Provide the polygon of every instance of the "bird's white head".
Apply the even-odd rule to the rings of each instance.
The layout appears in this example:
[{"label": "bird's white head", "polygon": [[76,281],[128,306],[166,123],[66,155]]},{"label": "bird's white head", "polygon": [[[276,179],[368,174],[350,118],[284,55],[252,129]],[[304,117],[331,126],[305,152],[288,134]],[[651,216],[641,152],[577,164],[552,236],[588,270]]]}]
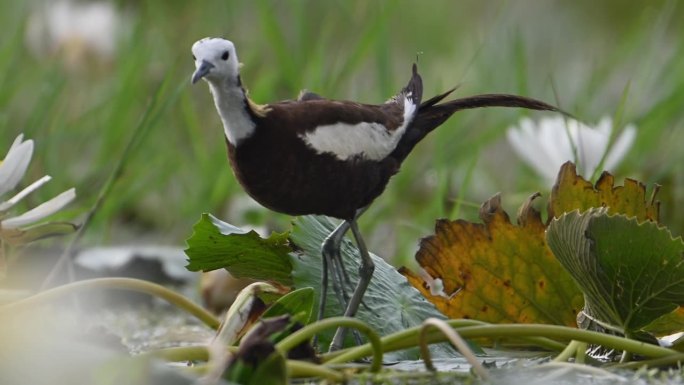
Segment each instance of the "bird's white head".
[{"label": "bird's white head", "polygon": [[239,65],[234,44],[230,41],[219,38],[204,38],[194,43],[192,47],[192,55],[195,62],[196,69],[192,76],[191,80],[193,84],[203,78],[211,83],[226,81],[237,83],[239,72]]}]

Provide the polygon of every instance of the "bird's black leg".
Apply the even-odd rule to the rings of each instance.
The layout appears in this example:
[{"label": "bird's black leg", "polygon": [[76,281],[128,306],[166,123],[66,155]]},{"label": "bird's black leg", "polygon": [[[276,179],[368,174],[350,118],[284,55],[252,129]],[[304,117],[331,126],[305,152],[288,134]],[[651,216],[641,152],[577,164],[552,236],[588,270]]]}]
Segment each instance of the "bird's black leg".
[{"label": "bird's black leg", "polygon": [[[345,285],[350,285],[351,282],[345,268],[343,259],[341,255],[341,246],[344,236],[350,227],[350,222],[346,219],[327,236],[322,245],[322,254],[323,258],[322,273],[322,281],[321,300],[319,301],[318,320],[323,318],[327,298],[328,282],[328,272],[332,273],[333,287],[341,307],[346,309],[348,298]],[[357,218],[368,209],[368,205],[356,211],[355,218]]]},{"label": "bird's black leg", "polygon": [[[345,311],[344,316],[349,317],[354,317],[362,301],[363,297],[372,277],[375,267],[357,225],[357,217],[365,210],[361,208],[353,220],[349,221],[349,226],[351,229],[357,245],[361,258],[361,265],[359,269],[359,281],[354,291]],[[346,328],[338,328],[335,334],[332,342],[330,346],[330,351],[338,350],[342,347],[346,333]]]},{"label": "bird's black leg", "polygon": [[341,259],[339,255],[341,243],[346,233],[350,227],[348,221],[344,221],[325,239],[322,245],[322,257],[323,255],[321,296],[319,301],[318,320],[323,318],[326,303],[328,286],[328,272],[331,271],[333,283],[333,288],[338,298],[341,307],[345,307],[347,303],[344,293],[340,276],[340,272],[336,270],[335,261]]},{"label": "bird's black leg", "polygon": [[[333,288],[341,308],[346,309],[348,305],[348,300],[345,288],[345,284],[349,284],[349,278],[344,268],[341,255],[341,246],[344,236],[350,227],[350,221],[343,221],[324,241],[322,245],[322,267],[321,294],[317,316],[317,320],[323,319],[326,304],[328,287],[328,273],[332,274]],[[354,337],[358,345],[362,345],[362,340],[360,334],[354,329]],[[313,342],[314,346],[317,345],[317,336],[315,336]]]},{"label": "bird's black leg", "polygon": [[[337,244],[333,247],[331,244],[330,254],[329,254],[332,258],[333,265],[331,267],[332,269],[336,269],[341,282],[345,285],[351,285],[351,281],[344,265],[344,260],[341,254],[341,246],[343,238],[344,237],[340,237]],[[357,210],[354,218],[357,218],[361,215],[367,210],[368,206],[362,208]],[[346,290],[343,290],[343,295],[345,299],[345,303],[342,307],[346,308],[346,301],[347,299]],[[346,232],[349,228],[349,221],[345,221],[347,228]],[[347,286],[341,286],[343,289]],[[341,272],[341,278],[339,276]]]}]

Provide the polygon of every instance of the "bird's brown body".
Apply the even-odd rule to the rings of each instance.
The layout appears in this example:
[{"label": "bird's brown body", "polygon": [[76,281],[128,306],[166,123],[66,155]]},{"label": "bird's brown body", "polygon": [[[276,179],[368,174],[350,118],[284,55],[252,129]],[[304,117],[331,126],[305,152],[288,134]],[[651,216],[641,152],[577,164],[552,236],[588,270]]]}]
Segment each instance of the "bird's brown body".
[{"label": "bird's brown body", "polygon": [[[383,107],[354,105],[355,115],[336,116],[349,102],[330,105],[328,101],[310,100],[268,105],[270,111],[263,117],[254,116],[258,128],[252,136],[244,140],[237,148],[228,142],[230,162],[236,177],[248,194],[261,204],[275,211],[293,215],[319,214],[344,219],[351,219],[359,208],[367,206],[382,193],[390,178],[398,171],[399,161],[390,157],[378,161],[366,159],[360,156],[342,161],[330,153],[318,153],[309,147],[297,134],[317,127],[321,121],[329,121],[333,124],[341,119],[351,124],[367,119],[371,113],[381,113]],[[392,120],[393,115],[387,114],[387,120]]]},{"label": "bird's brown body", "polygon": [[[364,122],[380,123],[390,131],[400,126],[402,109],[395,98],[384,104],[373,105],[344,101],[336,101],[320,98],[301,98],[295,101],[286,101],[259,107],[263,112],[252,111],[254,105],[245,98],[244,103],[257,127],[253,135],[245,140],[237,147],[227,142],[231,166],[237,179],[249,195],[262,205],[272,210],[291,215],[319,214],[347,220],[353,218],[358,209],[366,207],[383,192],[391,177],[399,171],[400,165],[416,144],[457,110],[488,106],[507,106],[540,109],[556,109],[535,100],[512,95],[483,95],[437,104],[452,91],[431,98],[422,105],[394,150],[385,159],[371,160],[359,155],[342,161],[332,153],[318,152],[307,145],[301,138],[301,134],[313,131],[321,126],[341,123],[352,125]],[[422,81],[414,65],[414,72],[410,81],[400,94],[411,93],[418,104],[422,93]]]},{"label": "bird's brown body", "polygon": [[[399,163],[390,158],[379,161],[372,161],[360,159],[350,161],[341,161],[328,154],[317,155],[317,160],[295,153],[286,153],[279,146],[292,145],[294,149],[304,144],[300,142],[274,141],[269,138],[260,139],[258,134],[238,150],[229,144],[230,159],[235,176],[248,194],[262,205],[274,211],[296,216],[311,214],[324,215],[342,219],[352,219],[359,208],[367,206],[382,193],[391,176],[398,171]],[[251,152],[241,151],[252,146],[258,146],[263,150],[276,151],[280,153],[267,158],[255,156]],[[274,189],[274,184],[280,187]]]}]

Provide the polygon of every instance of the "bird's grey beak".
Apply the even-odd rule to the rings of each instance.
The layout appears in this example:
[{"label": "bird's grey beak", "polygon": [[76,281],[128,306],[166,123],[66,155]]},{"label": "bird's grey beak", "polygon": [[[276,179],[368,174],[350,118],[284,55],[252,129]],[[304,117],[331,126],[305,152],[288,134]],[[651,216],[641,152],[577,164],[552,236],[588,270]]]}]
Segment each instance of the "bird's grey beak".
[{"label": "bird's grey beak", "polygon": [[193,74],[191,80],[192,84],[194,84],[209,73],[212,68],[214,68],[214,65],[209,62],[203,60],[200,65]]}]

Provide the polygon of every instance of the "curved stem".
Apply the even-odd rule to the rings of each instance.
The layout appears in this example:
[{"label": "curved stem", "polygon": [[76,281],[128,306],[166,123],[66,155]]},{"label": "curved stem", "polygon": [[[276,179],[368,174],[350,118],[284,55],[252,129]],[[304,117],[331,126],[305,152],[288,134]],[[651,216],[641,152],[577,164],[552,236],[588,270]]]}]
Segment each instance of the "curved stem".
[{"label": "curved stem", "polygon": [[573,340],[567,345],[565,349],[552,360],[552,362],[566,362],[572,357],[577,354],[576,353],[578,348],[581,343],[575,340]]},{"label": "curved stem", "polygon": [[[207,361],[209,358],[208,346],[203,345],[198,346],[176,347],[156,350],[140,354],[136,357],[145,358],[151,358],[160,359],[169,362],[196,361]],[[336,383],[344,381],[345,376],[337,371],[327,368],[323,366],[303,361],[293,360],[287,360],[288,372],[290,377],[319,377]],[[196,365],[192,367],[194,371],[205,372],[207,367],[206,365]],[[228,346],[227,348],[234,353],[239,348],[236,346]]]},{"label": "curved stem", "polygon": [[380,371],[383,355],[382,344],[380,339],[376,332],[365,323],[355,318],[341,317],[331,317],[309,325],[288,336],[282,340],[276,345],[276,349],[280,350],[284,354],[299,344],[311,338],[315,335],[326,329],[342,327],[357,329],[368,337],[369,343],[362,346],[368,346],[368,356],[372,353],[373,359],[370,370],[374,372]]},{"label": "curved stem", "polygon": [[427,331],[431,328],[435,328],[439,330],[465,358],[471,365],[473,371],[483,379],[488,381],[489,377],[487,372],[477,359],[472,351],[463,338],[444,321],[434,318],[429,318],[424,321],[419,334],[419,343],[422,357],[424,361],[426,368],[431,371],[435,371],[430,355],[428,344],[425,339]]},{"label": "curved stem", "polygon": [[588,343],[584,342],[578,342],[576,352],[575,359],[575,363],[580,364],[584,364],[586,363],[587,353],[586,355]]},{"label": "curved stem", "polygon": [[[355,360],[370,355],[370,344],[365,344],[360,346],[349,348],[327,353],[322,355],[321,358],[323,362],[338,363]],[[412,328],[403,330],[384,337],[382,339],[383,348],[385,352],[392,351],[387,348],[387,344],[391,344],[397,341],[401,341],[416,335],[420,330],[420,325]],[[468,326],[486,324],[482,322],[474,320],[453,320],[448,323],[453,326],[455,324],[459,326]],[[342,356],[342,359],[337,358]]]},{"label": "curved stem", "polygon": [[[629,351],[650,357],[665,357],[676,353],[677,351],[621,337],[591,331],[581,330],[564,326],[528,324],[462,326],[468,322],[460,319],[447,321],[450,326],[456,328],[462,338],[497,338],[506,337],[519,339],[533,336],[559,339],[564,340],[577,340],[585,343],[602,345],[609,348]],[[418,344],[418,338],[419,328],[412,328],[382,338],[384,352],[388,352],[410,348]],[[322,358],[330,363],[337,363],[367,356],[371,353],[370,346],[366,344],[361,346],[344,350],[334,355],[327,355]],[[440,334],[433,331],[427,333],[427,339],[430,343],[443,342],[445,338]]]},{"label": "curved stem", "polygon": [[126,290],[144,293],[162,298],[174,305],[185,310],[213,329],[217,329],[221,322],[213,315],[187,298],[175,292],[160,285],[143,280],[127,278],[98,278],[100,279],[85,280],[72,283],[53,288],[49,290],[41,292],[30,297],[6,305],[0,306],[0,314],[17,311],[39,303],[75,292],[96,289],[109,289]]},{"label": "curved stem", "polygon": [[316,377],[325,379],[329,382],[336,383],[344,382],[345,376],[341,373],[335,370],[330,369],[322,365],[319,365],[308,362],[295,360],[287,360],[288,373],[290,378],[312,377]]},{"label": "curved stem", "polygon": [[[349,361],[363,357],[370,353],[367,351],[368,345],[362,345],[360,346],[326,353],[321,356],[323,363],[332,360],[336,363],[345,361],[343,360],[338,361],[336,357],[343,355],[348,358]],[[553,351],[560,351],[565,350],[566,344],[543,337],[531,336],[522,336],[517,339]],[[402,341],[415,335],[419,332],[420,326],[406,329],[382,338],[383,348],[385,352],[392,351],[387,348],[398,341]],[[456,319],[446,322],[453,327],[459,327],[481,325],[491,325],[488,323],[476,320],[462,319]],[[349,357],[348,353],[352,351],[361,353],[356,357]]]},{"label": "curved stem", "polygon": [[[620,363],[626,363],[632,361],[632,353],[628,351],[624,350],[620,360]],[[628,338],[632,339],[634,336],[633,334],[626,331],[623,333],[626,338]]]},{"label": "curved stem", "polygon": [[609,366],[612,368],[629,369],[637,369],[641,367],[652,367],[667,366],[679,364],[679,365],[684,364],[684,353],[677,353],[669,356],[647,360],[630,362],[628,363],[621,363]]},{"label": "curved stem", "polygon": [[627,351],[640,354],[651,357],[664,357],[672,354],[676,351],[625,338],[592,331],[582,330],[568,327],[552,325],[520,324],[513,325],[496,325],[465,327],[458,330],[462,337],[466,338],[489,337],[514,337],[534,335],[567,340],[577,340],[585,343],[602,345],[609,348]]},{"label": "curved stem", "polygon": [[[207,361],[209,358],[208,346],[204,345],[199,345],[195,346],[183,346],[160,349],[142,353],[137,356],[140,357],[149,357],[163,360],[169,362],[196,361]],[[237,347],[227,347],[232,348],[237,351]]]},{"label": "curved stem", "polygon": [[[288,373],[288,377],[292,378],[315,377],[327,379],[331,383],[340,383],[345,381],[345,375],[337,371],[327,368],[324,366],[303,361],[291,360],[287,360],[286,362]],[[203,376],[209,371],[210,365],[206,363],[185,367],[181,369],[187,373],[197,376]]]}]

